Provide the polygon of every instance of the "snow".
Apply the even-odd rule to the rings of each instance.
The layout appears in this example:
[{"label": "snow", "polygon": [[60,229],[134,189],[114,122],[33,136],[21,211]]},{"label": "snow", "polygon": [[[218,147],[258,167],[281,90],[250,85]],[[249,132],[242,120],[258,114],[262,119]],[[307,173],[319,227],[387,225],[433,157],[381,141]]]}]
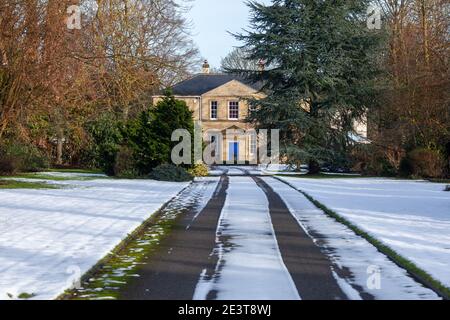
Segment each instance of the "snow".
[{"label": "snow", "polygon": [[[189,183],[175,183],[146,180],[129,180],[99,179],[88,181],[51,181],[68,188],[53,190],[0,190],[0,299],[8,299],[10,293],[15,297],[21,293],[35,293],[35,299],[53,299],[74,283],[83,274],[115,247],[118,243],[147,219],[165,203],[178,194]],[[78,174],[71,174],[75,179]]]},{"label": "snow", "polygon": [[374,178],[354,178],[320,179],[299,178],[283,177],[282,179],[288,182],[297,188],[306,192],[314,198],[384,243],[406,258],[410,260],[450,288],[450,193],[443,191],[446,185],[431,182]]},{"label": "snow", "polygon": [[187,228],[189,229],[191,225],[198,217],[202,211],[206,206],[214,194],[217,190],[217,188],[220,178],[216,177],[196,177],[195,180],[194,187],[198,181],[198,186],[193,192],[193,197],[195,201],[195,207],[194,209],[196,213],[191,223]]},{"label": "snow", "polygon": [[300,172],[293,170],[291,166],[283,164],[275,165],[274,163],[269,165],[250,165],[228,166],[221,166],[223,165],[215,166],[209,170],[210,175],[214,176],[226,174],[229,176],[240,176],[244,174],[253,175],[265,175],[269,176],[281,173],[284,175],[291,175],[306,174],[307,172],[306,168],[303,166]]},{"label": "snow", "polygon": [[57,172],[40,172],[36,174],[39,175],[44,175],[52,177],[71,178],[75,179],[80,178],[87,178],[85,177],[92,178],[97,178],[95,177],[101,178],[105,178],[108,176],[104,174],[92,173],[85,173],[65,172],[59,172],[55,171]]},{"label": "snow", "polygon": [[[264,178],[265,182],[269,184],[275,192],[279,194],[301,226],[315,242],[319,243],[335,266],[334,275],[338,283],[349,298],[353,300],[367,298],[358,292],[364,292],[376,299],[388,300],[395,299],[404,300],[427,299],[439,299],[435,293],[419,284],[408,275],[406,271],[396,265],[364,239],[358,236],[343,224],[337,222],[318,209],[302,194],[284,183],[272,178]],[[380,286],[376,288],[366,285],[370,275],[368,271],[372,266],[380,270]],[[349,270],[350,274],[342,271]]]},{"label": "snow", "polygon": [[214,275],[208,277],[206,270],[201,276],[195,292],[194,300],[205,300],[209,293],[216,293],[216,300],[296,300],[300,299],[295,285],[282,259],[278,246],[271,220],[268,207],[268,201],[264,193],[250,177],[230,177],[230,183],[224,207],[222,211],[217,231],[217,244],[216,253],[219,258]]}]

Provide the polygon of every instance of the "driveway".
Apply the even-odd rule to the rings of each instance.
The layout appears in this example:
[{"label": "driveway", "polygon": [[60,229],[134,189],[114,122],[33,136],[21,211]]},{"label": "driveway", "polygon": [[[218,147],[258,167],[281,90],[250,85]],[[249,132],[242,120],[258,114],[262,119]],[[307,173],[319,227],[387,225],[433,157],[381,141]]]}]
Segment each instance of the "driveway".
[{"label": "driveway", "polygon": [[188,212],[177,224],[170,235],[164,240],[155,254],[145,261],[136,278],[122,289],[121,298],[144,300],[233,300],[237,299],[290,300],[401,299],[438,299],[434,292],[418,283],[404,270],[397,266],[367,242],[316,208],[299,192],[273,177],[251,176],[246,168],[230,167],[222,170],[216,191],[201,212],[195,214],[195,218]]}]

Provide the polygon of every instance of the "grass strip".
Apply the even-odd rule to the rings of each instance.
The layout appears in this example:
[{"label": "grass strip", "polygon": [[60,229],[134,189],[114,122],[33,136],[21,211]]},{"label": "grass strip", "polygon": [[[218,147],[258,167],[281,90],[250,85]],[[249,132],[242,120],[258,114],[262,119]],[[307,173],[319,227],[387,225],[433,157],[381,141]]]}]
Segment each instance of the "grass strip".
[{"label": "grass strip", "polygon": [[67,290],[56,299],[59,300],[87,300],[120,299],[120,291],[133,277],[139,269],[140,264],[157,250],[162,240],[169,234],[177,220],[181,215],[177,212],[167,211],[169,204],[187,189],[191,185],[188,185],[180,191],[177,195],[167,202],[149,218],[145,221],[130,234],[127,235],[114,249],[98,262],[80,278],[81,288],[78,289],[74,288]]},{"label": "grass strip", "polygon": [[[88,181],[102,179],[109,179],[109,177],[103,176],[61,176],[49,174],[44,173],[21,173],[16,175],[10,176],[0,176],[0,180],[1,178],[16,179],[25,179],[38,180],[61,181]],[[55,172],[57,171],[53,171],[51,172]]]},{"label": "grass strip", "polygon": [[52,168],[45,171],[54,172],[71,173],[90,174],[101,174],[105,173],[101,170],[99,169],[62,169]]},{"label": "grass strip", "polygon": [[379,251],[385,255],[398,266],[406,270],[416,281],[429,288],[445,300],[450,300],[450,288],[447,287],[424,270],[408,259],[402,256],[388,246],[340,215],[315,199],[303,190],[298,189],[290,183],[279,178],[275,177],[278,180],[288,185],[302,194],[318,208],[322,210],[326,214],[340,223],[346,226],[359,236],[363,238],[374,246]]},{"label": "grass strip", "polygon": [[50,184],[43,182],[30,182],[11,180],[1,180],[0,178],[0,189],[60,189],[60,186]]}]

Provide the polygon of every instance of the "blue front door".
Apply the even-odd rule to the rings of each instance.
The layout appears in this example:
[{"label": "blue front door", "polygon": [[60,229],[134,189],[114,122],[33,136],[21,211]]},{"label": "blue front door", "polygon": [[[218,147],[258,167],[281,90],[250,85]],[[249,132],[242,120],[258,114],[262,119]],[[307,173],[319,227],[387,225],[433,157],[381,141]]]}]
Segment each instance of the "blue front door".
[{"label": "blue front door", "polygon": [[237,162],[239,158],[239,143],[237,142],[230,142],[229,145],[229,161],[232,161]]}]

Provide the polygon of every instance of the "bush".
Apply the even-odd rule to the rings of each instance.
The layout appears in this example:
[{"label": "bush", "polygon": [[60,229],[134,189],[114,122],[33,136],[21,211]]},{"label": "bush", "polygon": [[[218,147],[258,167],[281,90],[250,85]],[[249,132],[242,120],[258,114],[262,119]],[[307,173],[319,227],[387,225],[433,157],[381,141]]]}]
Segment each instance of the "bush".
[{"label": "bush", "polygon": [[406,157],[402,161],[400,167],[400,174],[403,176],[413,176],[427,178],[439,178],[444,175],[445,163],[443,158],[439,151],[431,149],[423,148],[418,148],[408,153]]},{"label": "bush", "polygon": [[362,145],[364,146],[359,146],[353,150],[351,155],[352,171],[360,172],[364,175],[373,176],[395,177],[398,173],[398,169],[400,165],[400,161],[402,157],[403,151],[402,149],[390,148],[386,148],[374,145]]},{"label": "bush", "polygon": [[171,159],[171,149],[179,143],[171,140],[173,132],[178,129],[184,129],[188,130],[193,138],[194,126],[193,115],[184,101],[177,100],[169,94],[156,104],[156,105],[141,113],[137,119],[129,122],[126,127],[126,134],[127,141],[135,154],[137,167],[140,174],[145,175],[149,174],[153,168],[164,163],[169,163]]},{"label": "bush", "polygon": [[207,166],[204,164],[197,164],[192,167],[193,168],[188,169],[188,173],[193,176],[196,177],[205,177],[209,175],[209,171]]},{"label": "bush", "polygon": [[20,169],[20,159],[13,157],[4,155],[0,155],[0,175],[13,175],[19,171]]},{"label": "bush", "polygon": [[12,175],[18,172],[34,172],[44,170],[49,167],[49,160],[47,156],[36,147],[32,145],[29,145],[18,142],[11,142],[0,147],[0,174]]},{"label": "bush", "polygon": [[92,166],[102,168],[105,173],[109,175],[114,175],[116,157],[121,145],[123,138],[121,129],[122,127],[120,120],[119,122],[114,115],[106,113],[98,118],[97,120],[89,124],[87,129],[92,138],[92,149],[88,153],[92,158],[93,156]]},{"label": "bush", "polygon": [[312,175],[320,173],[321,169],[321,167],[318,161],[314,160],[310,160],[309,163],[308,170],[308,174]]},{"label": "bush", "polygon": [[413,175],[413,168],[411,159],[408,158],[410,157],[406,157],[401,160],[399,170],[399,176],[404,177],[409,177]]},{"label": "bush", "polygon": [[155,180],[162,181],[168,181],[181,182],[193,180],[193,176],[189,173],[183,168],[169,164],[162,164],[153,169],[150,175],[150,178]]},{"label": "bush", "polygon": [[34,172],[41,171],[49,168],[49,164],[50,162],[47,156],[42,152],[41,152],[35,148],[30,148],[27,153],[24,154],[24,159],[22,169],[23,171]]},{"label": "bush", "polygon": [[130,148],[126,146],[121,146],[117,154],[114,165],[114,176],[125,178],[136,178],[138,175],[135,165],[133,152]]}]

